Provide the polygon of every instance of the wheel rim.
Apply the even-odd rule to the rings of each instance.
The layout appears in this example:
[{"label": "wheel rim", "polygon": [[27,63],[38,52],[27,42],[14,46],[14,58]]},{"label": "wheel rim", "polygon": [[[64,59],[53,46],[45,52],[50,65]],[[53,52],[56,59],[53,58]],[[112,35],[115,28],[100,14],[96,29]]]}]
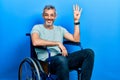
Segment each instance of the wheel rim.
[{"label": "wheel rim", "polygon": [[19,68],[19,72],[18,75],[19,79],[17,80],[41,80],[39,70],[35,62],[30,58],[25,58],[21,63]]}]

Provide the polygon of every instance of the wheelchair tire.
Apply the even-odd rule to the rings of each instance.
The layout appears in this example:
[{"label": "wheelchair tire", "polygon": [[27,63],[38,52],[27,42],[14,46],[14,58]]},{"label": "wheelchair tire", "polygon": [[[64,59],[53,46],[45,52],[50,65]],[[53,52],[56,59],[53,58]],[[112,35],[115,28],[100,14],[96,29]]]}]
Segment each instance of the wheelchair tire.
[{"label": "wheelchair tire", "polygon": [[19,67],[18,76],[18,80],[42,80],[40,76],[40,73],[37,65],[33,59],[28,57],[29,58],[25,58],[21,63]]}]

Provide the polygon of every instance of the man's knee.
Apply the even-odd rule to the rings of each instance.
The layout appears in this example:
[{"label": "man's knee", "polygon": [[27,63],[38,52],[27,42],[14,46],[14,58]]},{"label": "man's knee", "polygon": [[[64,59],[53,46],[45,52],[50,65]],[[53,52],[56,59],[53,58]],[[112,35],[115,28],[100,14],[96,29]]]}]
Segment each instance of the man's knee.
[{"label": "man's knee", "polygon": [[68,63],[68,61],[66,57],[62,56],[58,56],[57,59],[57,63],[60,64],[67,65]]},{"label": "man's knee", "polygon": [[91,49],[85,49],[85,53],[93,58],[94,58],[94,54],[95,55],[93,50]]},{"label": "man's knee", "polygon": [[[67,72],[67,73],[69,72],[69,69],[68,69],[68,61],[66,57],[63,56],[58,56],[56,61],[56,68],[57,68],[57,70],[61,70],[61,72],[65,73],[64,72]],[[59,73],[60,71],[58,71]],[[61,69],[62,69],[62,70]]]}]

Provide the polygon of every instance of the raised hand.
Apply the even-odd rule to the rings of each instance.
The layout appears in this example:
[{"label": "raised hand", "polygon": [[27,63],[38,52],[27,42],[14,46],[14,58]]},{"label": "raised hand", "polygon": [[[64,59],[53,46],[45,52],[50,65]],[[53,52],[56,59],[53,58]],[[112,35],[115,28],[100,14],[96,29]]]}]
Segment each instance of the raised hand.
[{"label": "raised hand", "polygon": [[82,8],[81,8],[76,4],[77,5],[73,5],[74,15],[74,22],[79,22],[80,16],[81,16]]}]

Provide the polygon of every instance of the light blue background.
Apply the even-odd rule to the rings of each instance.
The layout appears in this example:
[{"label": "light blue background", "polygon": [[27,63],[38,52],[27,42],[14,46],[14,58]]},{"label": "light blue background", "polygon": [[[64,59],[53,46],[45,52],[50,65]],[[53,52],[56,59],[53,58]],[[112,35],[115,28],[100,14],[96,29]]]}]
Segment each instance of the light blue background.
[{"label": "light blue background", "polygon": [[[34,24],[43,23],[42,15],[41,17],[43,7],[47,4],[51,4],[55,6],[57,10],[57,18],[55,22],[56,25],[61,25],[68,29],[72,34],[74,29],[73,24],[73,16],[72,5],[77,3],[78,4],[83,8],[83,10],[80,22],[81,22],[81,28],[80,26],[81,35],[81,39],[82,45],[86,48],[88,47],[93,49],[95,53],[95,62],[93,71],[92,80],[120,80],[119,74],[120,70],[120,52],[119,48],[120,44],[120,5],[119,7],[120,1],[118,0],[0,0],[0,45],[1,43],[0,50],[0,80],[17,80],[18,70],[19,65],[22,60],[26,57],[30,55],[30,53],[29,48],[30,50],[29,42],[29,38],[25,36],[26,32],[30,32],[30,31]],[[76,76],[74,72],[72,73],[71,71],[71,80],[76,80]]]}]

